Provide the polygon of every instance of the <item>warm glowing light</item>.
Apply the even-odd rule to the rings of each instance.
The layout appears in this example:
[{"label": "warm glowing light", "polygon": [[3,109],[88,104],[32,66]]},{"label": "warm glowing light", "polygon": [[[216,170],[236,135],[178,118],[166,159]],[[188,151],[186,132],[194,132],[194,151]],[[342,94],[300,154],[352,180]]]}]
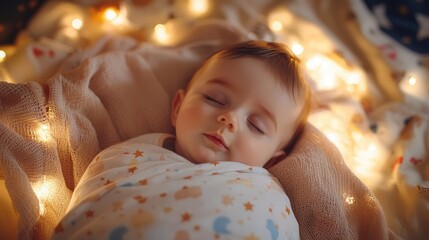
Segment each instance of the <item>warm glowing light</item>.
[{"label": "warm glowing light", "polygon": [[283,25],[281,21],[275,20],[272,22],[271,22],[270,26],[271,30],[275,32],[279,32],[283,30]]},{"label": "warm glowing light", "polygon": [[46,142],[50,140],[51,138],[50,132],[50,128],[48,124],[41,124],[36,130],[36,132],[35,132],[39,140],[39,141]]},{"label": "warm glowing light", "polygon": [[128,24],[128,22],[126,18],[126,14],[125,13],[121,15],[121,13],[119,13],[119,14],[115,19],[111,21],[112,24],[116,26],[121,26],[123,27]]},{"label": "warm glowing light", "polygon": [[359,129],[355,129],[351,131],[351,135],[353,140],[353,155],[354,161],[350,163],[350,167],[355,174],[369,186],[377,186],[382,179],[380,173],[384,168],[386,160],[388,160],[391,154],[389,149],[383,147],[379,140],[376,136],[369,132],[365,132]]},{"label": "warm glowing light", "polygon": [[333,133],[327,133],[326,136],[328,139],[334,142],[336,139],[336,135]]},{"label": "warm glowing light", "polygon": [[410,86],[414,86],[415,85],[417,81],[415,77],[413,76],[412,76],[408,78],[408,83]]},{"label": "warm glowing light", "polygon": [[71,25],[74,29],[78,30],[82,28],[83,24],[83,23],[82,19],[78,18],[76,18],[72,20]]},{"label": "warm glowing light", "polygon": [[55,187],[54,181],[50,181],[46,179],[46,176],[43,176],[43,179],[38,182],[33,186],[33,190],[37,197],[39,201],[39,213],[40,215],[44,215],[46,211],[46,202],[47,204],[49,198],[53,195]]},{"label": "warm glowing light", "polygon": [[72,42],[78,40],[80,36],[78,30],[71,27],[67,27],[69,28],[64,28],[60,30],[62,31],[58,31],[57,39],[61,39],[63,41],[67,41],[71,43]]},{"label": "warm glowing light", "polygon": [[373,145],[375,144],[370,144],[368,147],[368,151],[374,154],[378,153],[377,152],[377,146]]},{"label": "warm glowing light", "polygon": [[[305,64],[307,71],[312,78],[316,81],[317,87],[321,90],[341,89],[359,96],[365,93],[367,89],[367,85],[365,81],[364,75],[359,68],[353,68],[346,66],[344,66],[339,62],[332,58],[328,56],[319,54],[315,54],[306,61]],[[297,47],[298,51],[300,49]]]},{"label": "warm glowing light", "polygon": [[302,54],[304,50],[304,48],[301,44],[297,43],[293,43],[295,44],[292,44],[292,52],[296,55],[298,56]]},{"label": "warm glowing light", "polygon": [[306,62],[306,67],[310,70],[315,70],[321,66],[323,61],[323,58],[321,56],[317,55],[316,55],[312,57]]},{"label": "warm glowing light", "polygon": [[352,72],[348,73],[345,80],[347,84],[354,85],[356,85],[360,83],[361,81],[360,74],[357,72]]},{"label": "warm glowing light", "polygon": [[427,79],[429,75],[423,68],[421,69],[411,69],[408,74],[406,74],[399,84],[400,89],[405,93],[406,100],[410,97],[420,99],[425,101],[429,100],[429,85],[426,81],[422,81],[423,79]]},{"label": "warm glowing light", "polygon": [[70,14],[63,16],[60,20],[61,29],[62,28],[73,28],[74,30],[78,30],[82,28],[83,24],[83,20],[81,15],[77,14]]},{"label": "warm glowing light", "polygon": [[346,90],[356,96],[362,96],[367,92],[368,92],[367,86],[367,82],[364,74],[360,69],[356,68],[355,68],[351,70],[344,69],[342,76],[343,79],[346,84]]},{"label": "warm glowing light", "polygon": [[103,15],[105,20],[110,21],[116,20],[115,19],[118,15],[118,11],[117,9],[113,7],[110,7],[104,10],[104,14]]},{"label": "warm glowing light", "polygon": [[165,25],[161,24],[157,24],[154,29],[155,33],[155,37],[158,41],[163,43],[167,42],[168,38],[168,34],[167,27]]},{"label": "warm glowing light", "polygon": [[207,12],[208,10],[208,1],[206,0],[190,0],[189,3],[189,8],[192,13],[198,14],[202,14]]},{"label": "warm glowing light", "polygon": [[320,68],[319,73],[320,77],[319,78],[315,78],[316,80],[317,85],[320,90],[329,90],[333,89],[338,88],[339,81],[338,80],[335,75],[335,72],[333,72],[328,63],[323,63]]},{"label": "warm glowing light", "polygon": [[[324,109],[310,114],[308,121],[321,131],[338,149],[348,164],[349,161],[353,161],[354,157],[352,152],[351,152],[353,145],[352,139],[350,137],[350,132],[348,124],[342,117],[344,113],[340,109],[339,114],[335,114],[337,108],[331,108],[330,110]],[[335,105],[330,105],[332,107]]]},{"label": "warm glowing light", "polygon": [[365,137],[361,131],[353,130],[351,132],[351,136],[352,136],[354,141],[359,143],[360,142],[365,142]]},{"label": "warm glowing light", "polygon": [[352,196],[350,196],[346,194],[342,195],[344,196],[346,203],[350,205],[354,203],[355,203],[355,198]]},{"label": "warm glowing light", "polygon": [[0,62],[3,62],[6,57],[6,52],[2,50],[0,50]]},{"label": "warm glowing light", "polygon": [[294,21],[293,22],[294,17],[291,12],[287,9],[283,7],[278,7],[280,8],[275,9],[268,14],[267,21],[268,25],[272,31],[277,32],[279,32],[284,29],[291,25]]}]

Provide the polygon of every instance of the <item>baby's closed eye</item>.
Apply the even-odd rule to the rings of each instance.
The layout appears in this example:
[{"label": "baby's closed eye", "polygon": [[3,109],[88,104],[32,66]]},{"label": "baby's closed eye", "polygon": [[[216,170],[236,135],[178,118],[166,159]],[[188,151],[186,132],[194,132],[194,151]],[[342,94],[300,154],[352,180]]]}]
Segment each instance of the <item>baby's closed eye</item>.
[{"label": "baby's closed eye", "polygon": [[261,120],[256,117],[251,117],[247,119],[247,123],[250,129],[256,133],[261,135],[265,134],[265,128],[264,124]]},{"label": "baby's closed eye", "polygon": [[209,103],[218,106],[225,106],[227,105],[227,101],[226,101],[225,97],[219,96],[221,95],[209,94],[203,94],[204,99]]}]

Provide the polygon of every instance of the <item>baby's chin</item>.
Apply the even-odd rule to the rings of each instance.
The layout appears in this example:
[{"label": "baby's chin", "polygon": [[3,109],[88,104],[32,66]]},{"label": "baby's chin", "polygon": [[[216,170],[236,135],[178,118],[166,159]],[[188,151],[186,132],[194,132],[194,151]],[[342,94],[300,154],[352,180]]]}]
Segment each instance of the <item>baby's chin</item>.
[{"label": "baby's chin", "polygon": [[220,161],[208,159],[209,158],[197,158],[197,160],[193,158],[187,158],[191,163],[198,164],[211,163],[216,162],[220,162]]},{"label": "baby's chin", "polygon": [[215,152],[205,149],[198,149],[201,151],[196,151],[194,148],[194,151],[183,151],[181,155],[187,159],[192,163],[196,164],[200,164],[216,162],[220,162],[225,161],[225,157],[215,153]]},{"label": "baby's chin", "polygon": [[212,163],[227,162],[223,159],[217,158],[212,156],[210,157],[206,155],[207,156],[193,157],[189,157],[187,158],[191,163],[198,164]]}]

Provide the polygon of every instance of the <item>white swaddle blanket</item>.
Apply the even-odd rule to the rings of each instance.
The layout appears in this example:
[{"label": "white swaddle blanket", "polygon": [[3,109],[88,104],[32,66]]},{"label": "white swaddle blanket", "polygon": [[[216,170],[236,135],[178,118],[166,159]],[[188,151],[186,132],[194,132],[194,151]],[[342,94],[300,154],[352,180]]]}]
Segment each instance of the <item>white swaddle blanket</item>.
[{"label": "white swaddle blanket", "polygon": [[76,188],[66,215],[57,226],[53,235],[53,239],[165,239],[299,239],[299,228],[288,197],[278,183],[265,169],[234,162],[218,162],[195,165],[177,154],[161,147],[165,134],[150,134],[137,137],[106,149],[99,154],[89,166]]}]

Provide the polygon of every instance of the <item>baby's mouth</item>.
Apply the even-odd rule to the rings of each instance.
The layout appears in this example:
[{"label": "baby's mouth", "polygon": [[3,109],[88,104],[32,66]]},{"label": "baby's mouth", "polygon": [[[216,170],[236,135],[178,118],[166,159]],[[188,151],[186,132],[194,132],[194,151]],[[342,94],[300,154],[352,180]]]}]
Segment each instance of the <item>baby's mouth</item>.
[{"label": "baby's mouth", "polygon": [[223,148],[227,150],[229,149],[226,145],[222,137],[222,136],[215,134],[203,134],[205,137],[217,146],[221,148]]}]

